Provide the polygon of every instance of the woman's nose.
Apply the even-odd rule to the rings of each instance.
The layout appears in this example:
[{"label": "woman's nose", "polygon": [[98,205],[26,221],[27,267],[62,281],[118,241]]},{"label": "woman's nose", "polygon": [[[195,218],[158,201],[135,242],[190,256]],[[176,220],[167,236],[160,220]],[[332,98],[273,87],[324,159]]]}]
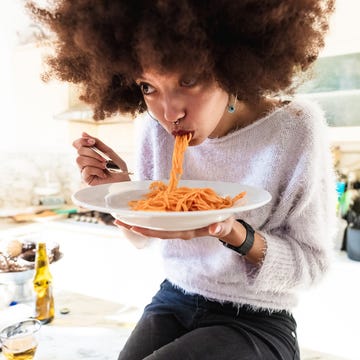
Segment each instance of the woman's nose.
[{"label": "woman's nose", "polygon": [[177,121],[185,116],[185,108],[183,104],[179,100],[174,97],[168,97],[164,99],[163,104],[163,116],[165,121],[172,122],[172,123]]}]

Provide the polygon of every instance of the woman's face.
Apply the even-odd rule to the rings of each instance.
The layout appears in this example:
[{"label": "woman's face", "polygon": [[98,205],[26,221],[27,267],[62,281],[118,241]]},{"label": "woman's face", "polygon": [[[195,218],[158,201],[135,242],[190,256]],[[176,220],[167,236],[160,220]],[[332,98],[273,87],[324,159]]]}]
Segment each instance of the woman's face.
[{"label": "woman's face", "polygon": [[193,134],[190,145],[197,145],[203,142],[207,137],[219,137],[226,134],[231,122],[229,115],[226,110],[228,104],[229,98],[228,94],[213,81],[201,81],[195,77],[190,75],[183,75],[171,73],[161,73],[150,70],[144,72],[140,78],[136,79],[136,83],[140,86],[149,112],[151,116],[158,120],[167,132],[175,136],[190,132]]}]

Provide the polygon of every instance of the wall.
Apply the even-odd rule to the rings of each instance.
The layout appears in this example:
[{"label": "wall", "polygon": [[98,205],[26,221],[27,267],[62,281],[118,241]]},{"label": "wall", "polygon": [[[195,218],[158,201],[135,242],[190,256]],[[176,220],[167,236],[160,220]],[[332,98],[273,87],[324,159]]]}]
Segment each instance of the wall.
[{"label": "wall", "polygon": [[320,57],[315,63],[311,71],[311,79],[298,89],[299,95],[310,98],[318,103],[324,111],[328,122],[330,126],[329,130],[330,138],[336,152],[338,169],[340,173],[347,176],[352,172],[359,172],[359,180],[360,178],[360,119],[359,115],[360,111],[360,51],[357,52]]},{"label": "wall", "polygon": [[51,182],[58,182],[61,188],[60,192],[69,203],[71,195],[75,190],[79,188],[81,181],[79,172],[75,166],[74,156],[69,153],[64,153],[26,152],[16,152],[0,153],[0,163],[5,164],[0,179],[0,211],[6,215],[6,211],[15,208],[22,209],[36,204],[38,197],[35,193],[36,187],[45,186],[48,178]]},{"label": "wall", "polygon": [[32,206],[34,198],[34,188],[44,182],[45,174],[50,174],[52,179],[59,180],[67,198],[79,179],[78,171],[74,171],[73,161],[74,155],[70,150],[67,124],[53,119],[54,113],[59,112],[68,105],[68,84],[53,81],[45,84],[41,79],[43,50],[32,44],[15,47],[12,52],[4,53],[4,57],[8,56],[11,60],[10,65],[7,69],[8,82],[3,82],[1,86],[2,110],[1,122],[2,126],[0,146],[0,161],[2,165],[2,175],[0,179],[0,208],[3,212],[7,208]]},{"label": "wall", "polygon": [[82,131],[87,131],[92,135],[100,138],[122,154],[124,158],[128,163],[129,169],[133,169],[133,144],[132,140],[133,124],[132,120],[99,124],[89,121],[84,122],[62,120],[56,117],[77,102],[68,84],[52,81],[44,84],[40,76],[44,69],[42,61],[46,53],[45,49],[36,47],[33,43],[17,47],[11,52],[11,65],[7,74],[11,81],[5,82],[8,86],[4,88],[0,83],[1,105],[2,110],[1,123],[3,129],[0,133],[0,162],[2,166],[2,174],[0,178],[0,210],[5,214],[7,209],[28,207],[36,201],[34,191],[36,187],[44,184],[47,177],[60,183],[61,193],[69,203],[72,193],[82,186],[80,175],[75,162],[76,152],[72,145],[73,140],[81,136]]},{"label": "wall", "polygon": [[[2,166],[2,175],[0,179],[0,210],[11,207],[22,207],[30,205],[34,197],[34,188],[44,181],[45,175],[61,182],[62,192],[67,199],[81,184],[79,172],[75,164],[76,154],[70,143],[85,130],[102,139],[122,154],[129,164],[129,169],[133,169],[133,125],[131,120],[113,124],[95,125],[90,122],[55,120],[55,116],[77,104],[72,90],[67,84],[54,81],[44,84],[39,77],[43,70],[42,60],[44,55],[44,49],[37,48],[27,37],[26,21],[22,22],[20,10],[24,3],[19,0],[1,0],[0,5],[0,48],[1,52],[0,63],[0,96],[1,106],[0,159]],[[332,20],[331,30],[322,56],[329,57],[343,54],[360,52],[360,35],[358,17],[360,5],[358,0],[337,0],[337,10]],[[330,136],[335,146],[339,146],[341,162],[341,166],[350,169],[358,167],[360,150],[360,122],[358,127],[338,127],[330,129]],[[22,43],[14,45],[20,25]],[[354,103],[354,109],[358,109],[358,105]]]}]

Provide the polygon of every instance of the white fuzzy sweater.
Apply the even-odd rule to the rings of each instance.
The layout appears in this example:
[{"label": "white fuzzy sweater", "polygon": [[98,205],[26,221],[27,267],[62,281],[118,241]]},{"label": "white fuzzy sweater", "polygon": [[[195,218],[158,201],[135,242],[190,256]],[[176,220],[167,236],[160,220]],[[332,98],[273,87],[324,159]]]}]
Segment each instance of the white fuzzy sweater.
[{"label": "white fuzzy sweater", "polygon": [[[261,187],[271,192],[272,201],[259,209],[243,212],[239,215],[265,237],[267,245],[266,255],[261,267],[255,267],[233,251],[225,247],[214,237],[195,238],[189,241],[171,240],[162,242],[165,276],[174,284],[189,293],[197,293],[211,299],[233,302],[239,306],[246,304],[258,308],[291,310],[296,304],[299,290],[318,281],[328,269],[335,221],[335,183],[330,152],[326,137],[327,131],[323,113],[318,106],[307,101],[298,99],[250,125],[220,138],[208,139],[200,145],[188,148],[185,154],[183,179],[215,180],[241,183]],[[137,154],[137,172],[140,179],[163,179],[169,177],[174,140],[157,122],[146,116],[138,120],[139,148]]]}]

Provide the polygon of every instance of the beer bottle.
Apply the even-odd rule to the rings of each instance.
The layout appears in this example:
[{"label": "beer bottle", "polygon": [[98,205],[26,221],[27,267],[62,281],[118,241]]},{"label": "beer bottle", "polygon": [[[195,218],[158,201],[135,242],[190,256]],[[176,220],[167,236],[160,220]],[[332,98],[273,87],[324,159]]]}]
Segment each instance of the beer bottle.
[{"label": "beer bottle", "polygon": [[53,294],[52,287],[52,276],[50,272],[49,265],[49,261],[46,249],[46,243],[40,242],[37,246],[35,261],[35,274],[33,280],[33,284],[36,298],[35,313],[35,317],[43,324],[49,323],[53,320],[55,311]]}]

